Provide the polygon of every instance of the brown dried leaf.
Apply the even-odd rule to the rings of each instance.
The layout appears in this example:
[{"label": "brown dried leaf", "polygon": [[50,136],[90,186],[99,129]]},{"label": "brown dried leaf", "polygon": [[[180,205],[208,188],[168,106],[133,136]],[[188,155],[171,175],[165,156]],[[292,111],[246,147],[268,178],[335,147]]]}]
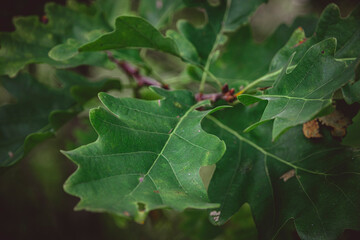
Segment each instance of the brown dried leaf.
[{"label": "brown dried leaf", "polygon": [[314,120],[307,122],[303,124],[303,132],[305,137],[308,138],[321,138],[322,136],[319,132],[319,125],[317,120],[315,118]]},{"label": "brown dried leaf", "polygon": [[335,110],[330,114],[319,118],[319,121],[324,125],[332,128],[331,135],[337,137],[344,137],[346,134],[346,130],[347,126],[351,124],[351,119],[350,119],[347,117],[341,112],[337,110]]},{"label": "brown dried leaf", "polygon": [[282,175],[280,178],[281,179],[285,182],[289,180],[291,178],[295,176],[295,169],[293,169],[289,171]]}]

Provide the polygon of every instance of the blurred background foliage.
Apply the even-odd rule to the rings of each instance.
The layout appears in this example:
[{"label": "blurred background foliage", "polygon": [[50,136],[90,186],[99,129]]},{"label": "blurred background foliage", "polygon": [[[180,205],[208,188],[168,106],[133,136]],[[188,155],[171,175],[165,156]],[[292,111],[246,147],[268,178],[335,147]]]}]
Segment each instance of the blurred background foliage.
[{"label": "blurred background foliage", "polygon": [[[75,171],[76,166],[60,153],[59,149],[72,149],[95,140],[97,136],[91,127],[85,111],[64,126],[56,133],[56,137],[39,145],[20,163],[8,168],[0,169],[0,240],[25,239],[177,239],[231,239],[256,239],[257,235],[249,206],[245,204],[238,213],[226,224],[220,227],[215,227],[209,223],[207,211],[188,210],[183,213],[170,210],[158,210],[151,212],[145,223],[141,225],[123,218],[107,214],[92,213],[83,211],[79,212],[72,211],[78,199],[65,193],[62,186],[70,174]],[[297,16],[308,15],[318,16],[327,4],[334,2],[339,5],[342,15],[346,16],[359,2],[358,0],[269,0],[269,3],[260,7],[251,19],[251,26],[254,38],[260,42],[266,39],[282,23],[290,25]],[[12,18],[16,16],[36,15],[40,17],[44,14],[43,9],[47,0],[30,1],[26,0],[13,0],[1,3],[0,14],[0,32],[13,31]],[[147,55],[149,62],[156,62],[157,72],[170,74],[169,78],[177,77],[183,68],[177,59],[150,51]],[[98,68],[79,67],[74,70],[95,79],[106,77],[121,79],[123,85],[128,83],[123,73],[118,70],[109,71]],[[54,84],[53,69],[44,65],[29,65],[28,70],[36,74],[39,79],[50,85]],[[299,239],[291,221],[282,230],[277,239]],[[198,12],[183,11],[175,14],[173,23],[180,18],[190,18],[194,21],[201,23],[203,19]],[[0,86],[0,105],[14,101],[12,97]],[[346,231],[340,239],[360,239],[359,232]],[[121,91],[112,94],[124,97],[133,95],[131,90],[125,88]],[[150,99],[154,98],[145,87],[140,93],[143,98]],[[87,110],[100,104],[96,98],[87,103]],[[132,1],[132,6],[135,10],[139,1]],[[60,4],[65,4],[65,0],[55,0]],[[82,0],[81,2],[90,3],[91,1]],[[170,79],[166,82],[172,83]]]}]

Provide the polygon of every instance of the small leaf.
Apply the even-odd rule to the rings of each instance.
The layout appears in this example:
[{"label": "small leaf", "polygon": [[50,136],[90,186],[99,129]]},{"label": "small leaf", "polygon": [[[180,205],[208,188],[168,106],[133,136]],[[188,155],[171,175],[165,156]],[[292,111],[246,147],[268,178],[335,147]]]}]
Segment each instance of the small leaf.
[{"label": "small leaf", "polygon": [[205,103],[197,104],[189,91],[174,91],[170,92],[159,88],[152,88],[155,92],[166,98],[162,100],[148,101],[136,99],[119,99],[102,93],[98,96],[107,109],[99,108],[90,111],[90,121],[100,137],[95,142],[64,153],[80,167],[67,181],[64,187],[67,192],[82,199],[76,208],[94,211],[104,211],[133,217],[137,219],[152,210],[168,206],[180,210],[191,207],[203,209],[215,207],[219,205],[209,203],[204,186],[199,174],[200,167],[213,164],[219,160],[225,151],[225,146],[223,142],[202,130],[200,122],[210,112],[194,110]]},{"label": "small leaf", "polygon": [[331,104],[331,99],[334,92],[348,81],[349,77],[354,74],[353,68],[355,63],[348,67],[342,62],[336,61],[334,54],[336,46],[336,39],[327,39],[311,47],[296,67],[290,73],[286,73],[287,66],[285,66],[281,74],[276,81],[273,86],[262,95],[250,96],[245,94],[239,96],[239,100],[247,105],[250,97],[252,99],[251,103],[263,99],[269,102],[260,121],[247,129],[250,130],[262,123],[274,119],[273,131],[272,135],[274,140],[291,127],[304,123],[316,117],[320,112]]}]

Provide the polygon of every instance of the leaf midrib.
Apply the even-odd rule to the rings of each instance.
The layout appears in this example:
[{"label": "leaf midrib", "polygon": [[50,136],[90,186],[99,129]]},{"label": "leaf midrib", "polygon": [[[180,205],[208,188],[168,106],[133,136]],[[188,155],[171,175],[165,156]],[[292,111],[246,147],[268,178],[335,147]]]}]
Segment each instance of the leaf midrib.
[{"label": "leaf midrib", "polygon": [[[153,163],[149,169],[144,175],[144,180],[146,176],[149,176],[153,182],[156,188],[158,188],[157,187],[152,179],[150,175],[150,173],[152,169],[156,164],[160,156],[164,156],[165,160],[169,163],[170,166],[173,171],[176,178],[179,182],[180,185],[182,186],[182,185],[177,176],[169,160],[163,154],[169,143],[171,138],[175,135],[177,135],[176,132],[176,131],[187,116],[197,107],[198,107],[198,104],[196,104],[189,108],[186,112],[180,119],[174,129],[170,134],[161,151],[157,156]],[[128,195],[130,195],[131,196],[142,183],[142,182],[139,181],[139,182],[136,186]],[[161,196],[161,192],[159,192],[160,198]],[[185,189],[184,190],[186,193]]]},{"label": "leaf midrib", "polygon": [[[212,121],[221,128],[225,130],[236,137],[241,141],[245,142],[259,151],[265,155],[270,157],[282,163],[291,167],[296,170],[300,170],[309,173],[317,175],[330,176],[336,176],[340,174],[328,174],[326,173],[313,171],[305,168],[300,167],[289,162],[267,151],[266,150],[250,140],[244,137],[239,134],[234,130],[222,123],[214,117],[212,116],[207,116],[207,120],[208,119]],[[354,174],[360,174],[355,172]]]}]

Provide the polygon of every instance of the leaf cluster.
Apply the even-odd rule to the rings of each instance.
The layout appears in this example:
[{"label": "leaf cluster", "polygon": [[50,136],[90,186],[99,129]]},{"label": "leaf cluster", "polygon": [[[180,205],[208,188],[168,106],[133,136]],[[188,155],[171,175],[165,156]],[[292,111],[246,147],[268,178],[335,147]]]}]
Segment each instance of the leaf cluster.
[{"label": "leaf cluster", "polygon": [[[0,167],[7,167],[19,161],[37,144],[55,135],[57,130],[71,119],[84,112],[91,101],[97,106],[89,111],[89,119],[98,136],[96,141],[63,153],[79,167],[64,184],[65,191],[81,199],[75,209],[111,213],[143,222],[149,212],[155,209],[170,208],[182,211],[187,208],[208,209],[209,221],[216,225],[223,225],[247,202],[250,206],[260,239],[275,239],[286,222],[292,221],[301,239],[337,239],[345,229],[360,230],[360,177],[359,133],[360,86],[359,82],[360,40],[360,7],[355,8],[346,18],[341,18],[339,8],[334,4],[328,5],[319,18],[297,18],[291,26],[282,25],[262,43],[253,40],[249,19],[264,0],[221,0],[215,1],[189,0],[142,0],[137,7],[132,6],[131,1],[100,0],[88,5],[69,0],[66,6],[50,3],[45,6],[46,21],[41,22],[36,16],[14,18],[16,31],[9,33],[0,33],[0,71],[2,87],[13,97],[0,108]],[[80,65],[92,70],[95,66],[110,69],[117,67],[122,71],[121,80],[97,77],[81,71]],[[324,116],[344,128],[344,136],[332,136],[331,125],[323,123]],[[171,80],[162,62],[177,63],[181,68]],[[196,11],[203,14],[205,20],[200,26],[190,19],[185,18],[187,12]],[[317,134],[304,134],[308,121],[313,121]],[[45,64],[50,73],[44,78],[38,69]],[[133,97],[121,97],[126,87],[133,91]],[[342,112],[341,119],[330,119],[334,111]],[[114,96],[115,89],[121,98]],[[306,137],[317,135],[316,139]]]}]

